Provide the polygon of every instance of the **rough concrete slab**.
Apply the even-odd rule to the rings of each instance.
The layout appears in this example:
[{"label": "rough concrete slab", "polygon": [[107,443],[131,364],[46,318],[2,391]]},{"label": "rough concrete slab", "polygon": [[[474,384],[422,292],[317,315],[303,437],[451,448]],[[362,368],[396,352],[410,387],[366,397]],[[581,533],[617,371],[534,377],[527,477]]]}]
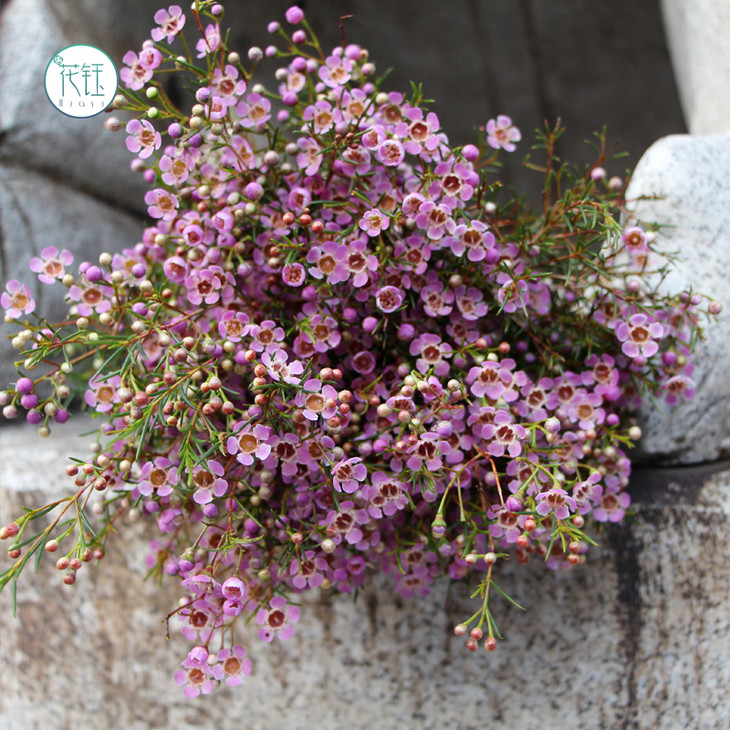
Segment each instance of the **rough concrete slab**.
[{"label": "rough concrete slab", "polygon": [[[0,635],[2,639],[0,726],[3,730],[49,727],[60,730],[82,727],[149,729],[215,727],[244,722],[247,730],[347,726],[354,730],[398,727],[478,729],[542,725],[551,728],[726,728],[726,689],[730,682],[730,597],[730,554],[725,536],[730,518],[730,469],[699,468],[641,472],[634,481],[637,515],[631,523],[605,530],[587,564],[567,573],[553,573],[537,562],[526,567],[509,563],[501,573],[501,585],[528,608],[525,614],[500,602],[494,609],[506,638],[494,654],[469,654],[450,630],[472,607],[461,586],[450,593],[441,585],[426,599],[405,601],[390,594],[387,580],[377,580],[354,601],[346,596],[313,595],[306,600],[294,639],[264,646],[251,631],[240,636],[254,661],[254,671],[241,686],[195,700],[185,699],[171,678],[186,643],[176,638],[166,643],[163,616],[177,604],[175,587],[143,583],[146,530],[140,524],[111,546],[103,569],[83,569],[74,588],[62,585],[57,572],[45,562],[38,576],[27,575],[18,592],[19,619],[9,617],[9,595],[0,595]],[[85,440],[73,436],[88,427],[83,422],[40,443],[25,426],[0,429],[0,522],[7,521],[22,503],[46,501],[67,479],[61,478],[66,454],[86,454]]]}]

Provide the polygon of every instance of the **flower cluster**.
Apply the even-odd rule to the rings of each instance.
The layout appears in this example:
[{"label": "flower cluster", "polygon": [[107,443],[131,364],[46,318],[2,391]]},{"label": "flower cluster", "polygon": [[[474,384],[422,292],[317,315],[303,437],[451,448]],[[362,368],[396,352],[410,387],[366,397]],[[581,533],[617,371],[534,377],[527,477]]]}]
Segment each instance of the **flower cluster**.
[{"label": "flower cluster", "polygon": [[[296,595],[319,586],[347,593],[363,585],[369,568],[391,573],[402,596],[425,595],[438,576],[478,581],[479,609],[455,631],[494,650],[499,634],[490,609],[493,569],[512,553],[520,563],[535,555],[554,568],[580,564],[591,540],[584,529],[589,522],[620,521],[629,507],[627,450],[641,434],[629,415],[647,388],[673,402],[693,394],[690,344],[697,333],[702,296],[662,296],[652,284],[665,261],[654,251],[654,237],[647,225],[620,226],[623,184],[604,180],[602,145],[595,166],[568,178],[551,153],[558,130],[548,129],[537,143],[547,149],[545,205],[535,213],[518,200],[501,201],[496,180],[499,153],[513,150],[522,136],[506,115],[489,121],[471,144],[455,148],[419,96],[384,90],[365,49],[352,43],[324,53],[299,7],[285,13],[291,32],[271,22],[276,44],[241,55],[226,48],[219,4],[195,2],[191,21],[176,4],[157,12],[151,36],[138,53],[128,52],[121,77],[127,87],[114,104],[134,116],[127,124],[111,116],[105,126],[122,134],[150,188],[145,197],[151,222],[137,245],[70,270],[72,255],[49,248],[30,264],[43,283],[67,286],[70,317],[63,323],[26,322],[12,343],[23,353],[21,378],[0,396],[6,418],[20,413],[48,434],[51,421],[65,422],[74,388],[101,423],[93,460],[68,465],[76,487],[52,525],[29,537],[36,510],[0,530],[0,537],[13,539],[13,566],[0,576],[0,585],[14,580],[33,552],[67,550],[57,561],[66,583],[73,583],[84,562],[103,557],[109,528],[125,514],[154,518],[161,534],[150,548],[150,569],[179,578],[186,599],[173,614],[183,636],[194,643],[175,678],[189,696],[239,682],[252,666],[229,630],[239,617],[254,618],[263,642],[291,637],[299,616]],[[159,80],[173,68],[196,90],[190,110],[177,110]],[[35,311],[28,287],[11,280],[1,301],[9,321]],[[272,89],[259,83],[256,69],[265,56],[280,62]],[[101,527],[93,527],[83,511],[95,491]],[[176,43],[190,27],[201,32],[197,42]]]}]

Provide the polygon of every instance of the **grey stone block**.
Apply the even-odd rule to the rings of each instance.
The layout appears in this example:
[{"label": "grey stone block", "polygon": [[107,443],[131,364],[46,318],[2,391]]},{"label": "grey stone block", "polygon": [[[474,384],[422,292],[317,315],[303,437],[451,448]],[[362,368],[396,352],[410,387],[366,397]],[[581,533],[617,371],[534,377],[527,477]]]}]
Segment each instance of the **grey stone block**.
[{"label": "grey stone block", "polygon": [[[143,581],[146,540],[154,534],[138,523],[111,542],[102,566],[83,568],[74,587],[62,586],[59,573],[45,560],[37,576],[25,575],[18,592],[18,620],[9,617],[9,594],[0,594],[0,635],[2,639],[0,726],[3,730],[49,727],[60,730],[82,727],[149,729],[216,727],[245,722],[246,730],[308,730],[313,727],[345,726],[358,730],[400,727],[477,729],[536,725],[569,729],[627,727],[651,730],[726,728],[726,688],[730,683],[729,568],[730,464],[719,470],[696,468],[641,472],[634,478],[635,521],[603,530],[586,564],[568,572],[553,573],[540,564],[499,566],[499,583],[528,609],[525,614],[498,600],[492,608],[506,638],[494,654],[469,654],[451,627],[474,610],[462,586],[449,593],[442,584],[426,599],[402,600],[391,595],[387,579],[372,580],[356,602],[346,596],[314,594],[305,599],[294,639],[263,646],[253,626],[238,636],[254,661],[254,671],[241,686],[194,700],[185,699],[171,677],[188,644],[178,638],[166,643],[163,617],[177,605],[175,580],[161,588]],[[75,437],[90,425],[82,420],[40,443],[26,426],[0,429],[0,523],[6,522],[25,503],[41,504],[63,489],[65,456],[87,454],[84,440]]]},{"label": "grey stone block", "polygon": [[661,4],[669,47],[683,109],[690,133],[701,135],[718,133],[730,130],[730,56],[727,52],[727,39],[730,32],[730,5],[724,0],[694,0],[690,3],[685,0],[662,0]]},{"label": "grey stone block", "polygon": [[[68,306],[61,304],[67,289],[60,284],[48,285],[41,283],[28,267],[31,258],[38,255],[45,246],[55,246],[58,250],[69,249],[74,253],[76,264],[84,259],[96,262],[101,251],[113,251],[132,246],[139,240],[142,232],[142,220],[120,209],[26,168],[7,165],[4,160],[0,162],[0,287],[3,291],[5,280],[14,279],[27,283],[37,300],[36,313],[41,313],[51,321],[57,321],[66,316]],[[18,328],[0,321],[0,390],[16,377],[13,362],[17,356],[5,336],[17,334]]]},{"label": "grey stone block", "polygon": [[[12,0],[0,16],[0,154],[5,165],[21,167],[42,174],[58,184],[75,189],[91,197],[140,214],[146,214],[143,198],[145,187],[141,178],[130,171],[131,156],[124,145],[124,134],[113,135],[103,127],[104,116],[81,119],[67,117],[55,109],[47,99],[43,81],[47,65],[59,50],[74,43],[96,44],[120,61],[109,42],[100,42],[113,19],[98,10],[89,17],[70,4],[45,0]],[[95,32],[86,32],[89,18],[99,20]],[[107,3],[99,3],[99,9],[112,7]],[[120,22],[120,37],[125,26]]]},{"label": "grey stone block", "polygon": [[688,288],[714,297],[724,306],[719,321],[706,328],[706,342],[700,343],[693,361],[697,364],[693,377],[697,385],[696,398],[672,407],[664,406],[657,410],[647,403],[642,410],[645,435],[640,445],[644,458],[656,463],[694,463],[712,461],[730,455],[730,296],[727,273],[730,268],[730,187],[727,180],[730,167],[730,134],[713,136],[672,136],[659,140],[647,151],[635,170],[628,192],[629,198],[636,199],[632,212],[640,219],[662,225],[657,237],[661,250],[678,253],[679,263],[662,284],[666,291],[675,293]]}]

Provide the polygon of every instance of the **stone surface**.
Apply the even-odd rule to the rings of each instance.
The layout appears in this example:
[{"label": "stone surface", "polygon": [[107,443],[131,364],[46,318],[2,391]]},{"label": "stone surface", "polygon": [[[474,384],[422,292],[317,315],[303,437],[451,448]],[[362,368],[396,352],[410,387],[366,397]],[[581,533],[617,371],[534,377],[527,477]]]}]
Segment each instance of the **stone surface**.
[{"label": "stone surface", "polygon": [[[67,290],[61,284],[45,285],[29,272],[28,263],[33,256],[38,256],[45,246],[54,246],[60,250],[66,248],[73,251],[77,262],[83,260],[97,260],[99,253],[131,246],[139,239],[142,229],[141,219],[107,203],[37,172],[5,163],[4,158],[0,163],[0,249],[2,256],[0,263],[0,289],[4,290],[4,281],[15,279],[28,283],[37,301],[36,312],[42,313],[52,321],[58,321],[66,316],[67,306],[62,303]],[[12,364],[18,355],[5,336],[18,334],[18,327],[4,323],[0,318],[0,390],[15,378],[15,370]]]},{"label": "stone surface", "polygon": [[[265,646],[248,630],[240,635],[254,661],[254,671],[242,686],[195,700],[186,699],[171,679],[186,643],[176,637],[166,643],[163,617],[177,605],[174,581],[160,589],[144,581],[145,528],[139,523],[112,542],[103,566],[83,568],[73,589],[61,584],[58,572],[45,560],[38,575],[25,575],[18,590],[18,619],[9,617],[9,593],[0,594],[0,685],[0,730],[97,728],[160,729],[228,726],[244,717],[247,730],[345,726],[357,730],[400,727],[476,729],[542,726],[549,728],[636,728],[657,730],[726,728],[726,690],[730,683],[730,551],[725,538],[730,522],[730,463],[717,470],[698,468],[640,472],[633,481],[637,519],[597,535],[601,547],[590,554],[587,564],[569,572],[553,573],[536,561],[526,567],[508,563],[500,572],[500,584],[528,609],[523,613],[498,600],[493,611],[506,638],[494,654],[469,654],[450,629],[474,610],[461,585],[449,594],[443,585],[426,598],[406,602],[390,594],[387,580],[376,580],[358,597],[315,595],[306,600],[294,639]],[[89,427],[84,421],[57,431],[48,441],[39,442],[27,426],[0,429],[0,523],[5,523],[25,503],[41,503],[65,488],[65,456],[86,454],[85,441],[74,436]]]},{"label": "stone surface", "polygon": [[663,284],[667,291],[677,292],[688,288],[715,297],[724,307],[718,321],[706,329],[706,342],[699,344],[694,360],[696,367],[693,377],[697,385],[697,396],[692,400],[670,408],[665,406],[659,411],[647,404],[643,410],[645,436],[641,443],[644,458],[656,463],[697,463],[730,456],[730,379],[727,374],[730,367],[730,288],[727,283],[727,273],[730,268],[730,188],[727,175],[730,168],[730,134],[704,137],[685,135],[671,136],[658,141],[647,151],[635,170],[627,195],[636,201],[632,208],[639,219],[660,224],[660,249],[678,254],[680,261]]},{"label": "stone surface", "polygon": [[[12,0],[0,15],[0,152],[4,165],[23,168],[42,174],[58,184],[73,188],[90,197],[142,215],[146,212],[143,199],[143,181],[129,169],[131,158],[124,144],[123,135],[112,135],[103,126],[103,116],[81,119],[67,117],[56,110],[48,101],[43,83],[46,67],[56,52],[73,43],[96,43],[109,52],[118,66],[122,55],[110,39],[111,25],[116,23],[120,39],[131,37],[123,30],[131,24],[129,17],[126,23],[98,10],[92,16],[97,22],[92,31],[84,20],[84,13],[71,12],[71,4],[44,0]],[[101,9],[110,4],[98,3]]]},{"label": "stone surface", "polygon": [[690,133],[700,135],[724,132],[730,129],[730,56],[727,52],[727,40],[730,35],[730,5],[724,0],[661,0],[662,10],[670,52],[685,118]]}]

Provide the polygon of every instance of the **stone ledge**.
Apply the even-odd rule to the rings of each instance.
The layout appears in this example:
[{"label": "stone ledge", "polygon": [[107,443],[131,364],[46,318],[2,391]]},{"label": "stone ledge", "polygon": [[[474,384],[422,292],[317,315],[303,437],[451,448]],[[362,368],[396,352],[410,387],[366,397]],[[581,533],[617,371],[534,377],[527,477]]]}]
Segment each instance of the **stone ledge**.
[{"label": "stone ledge", "polygon": [[649,148],[636,167],[627,194],[628,199],[633,201],[633,214],[647,224],[660,223],[657,242],[662,251],[677,254],[679,261],[662,283],[664,290],[673,293],[688,289],[716,298],[724,309],[717,322],[706,328],[707,339],[699,344],[692,358],[695,368],[692,377],[698,388],[694,399],[669,407],[660,402],[658,408],[648,402],[643,405],[641,411],[645,436],[640,446],[644,459],[652,464],[703,463],[730,457],[730,380],[726,375],[730,362],[730,289],[727,285],[727,272],[730,266],[730,188],[727,184],[727,172],[730,167],[730,134],[707,136],[676,135],[661,139]]},{"label": "stone ledge", "polygon": [[[245,716],[248,730],[343,725],[353,728],[530,727],[539,716],[547,728],[726,728],[724,706],[730,679],[730,599],[730,548],[725,537],[730,521],[730,469],[716,472],[703,467],[664,471],[640,470],[635,519],[603,530],[586,566],[555,574],[535,561],[530,566],[504,565],[500,582],[528,611],[523,613],[500,601],[494,611],[506,639],[494,654],[469,654],[451,632],[452,626],[473,610],[462,585],[449,592],[442,583],[428,598],[408,601],[392,596],[387,579],[373,580],[355,603],[347,596],[308,595],[294,639],[265,647],[252,633],[241,638],[254,662],[254,671],[242,686],[195,700],[185,699],[171,679],[187,643],[176,638],[167,644],[162,619],[177,603],[175,581],[160,588],[143,582],[146,539],[152,536],[141,524],[111,545],[103,569],[85,569],[73,589],[63,585],[49,561],[44,561],[38,576],[26,575],[18,590],[18,620],[10,618],[10,594],[0,594],[0,635],[4,636],[0,730],[47,726],[63,730],[79,727],[178,728],[215,727]],[[89,427],[83,419],[40,442],[26,425],[0,428],[0,523],[8,521],[24,503],[45,500],[66,481],[64,456],[87,451],[76,435]]]}]

